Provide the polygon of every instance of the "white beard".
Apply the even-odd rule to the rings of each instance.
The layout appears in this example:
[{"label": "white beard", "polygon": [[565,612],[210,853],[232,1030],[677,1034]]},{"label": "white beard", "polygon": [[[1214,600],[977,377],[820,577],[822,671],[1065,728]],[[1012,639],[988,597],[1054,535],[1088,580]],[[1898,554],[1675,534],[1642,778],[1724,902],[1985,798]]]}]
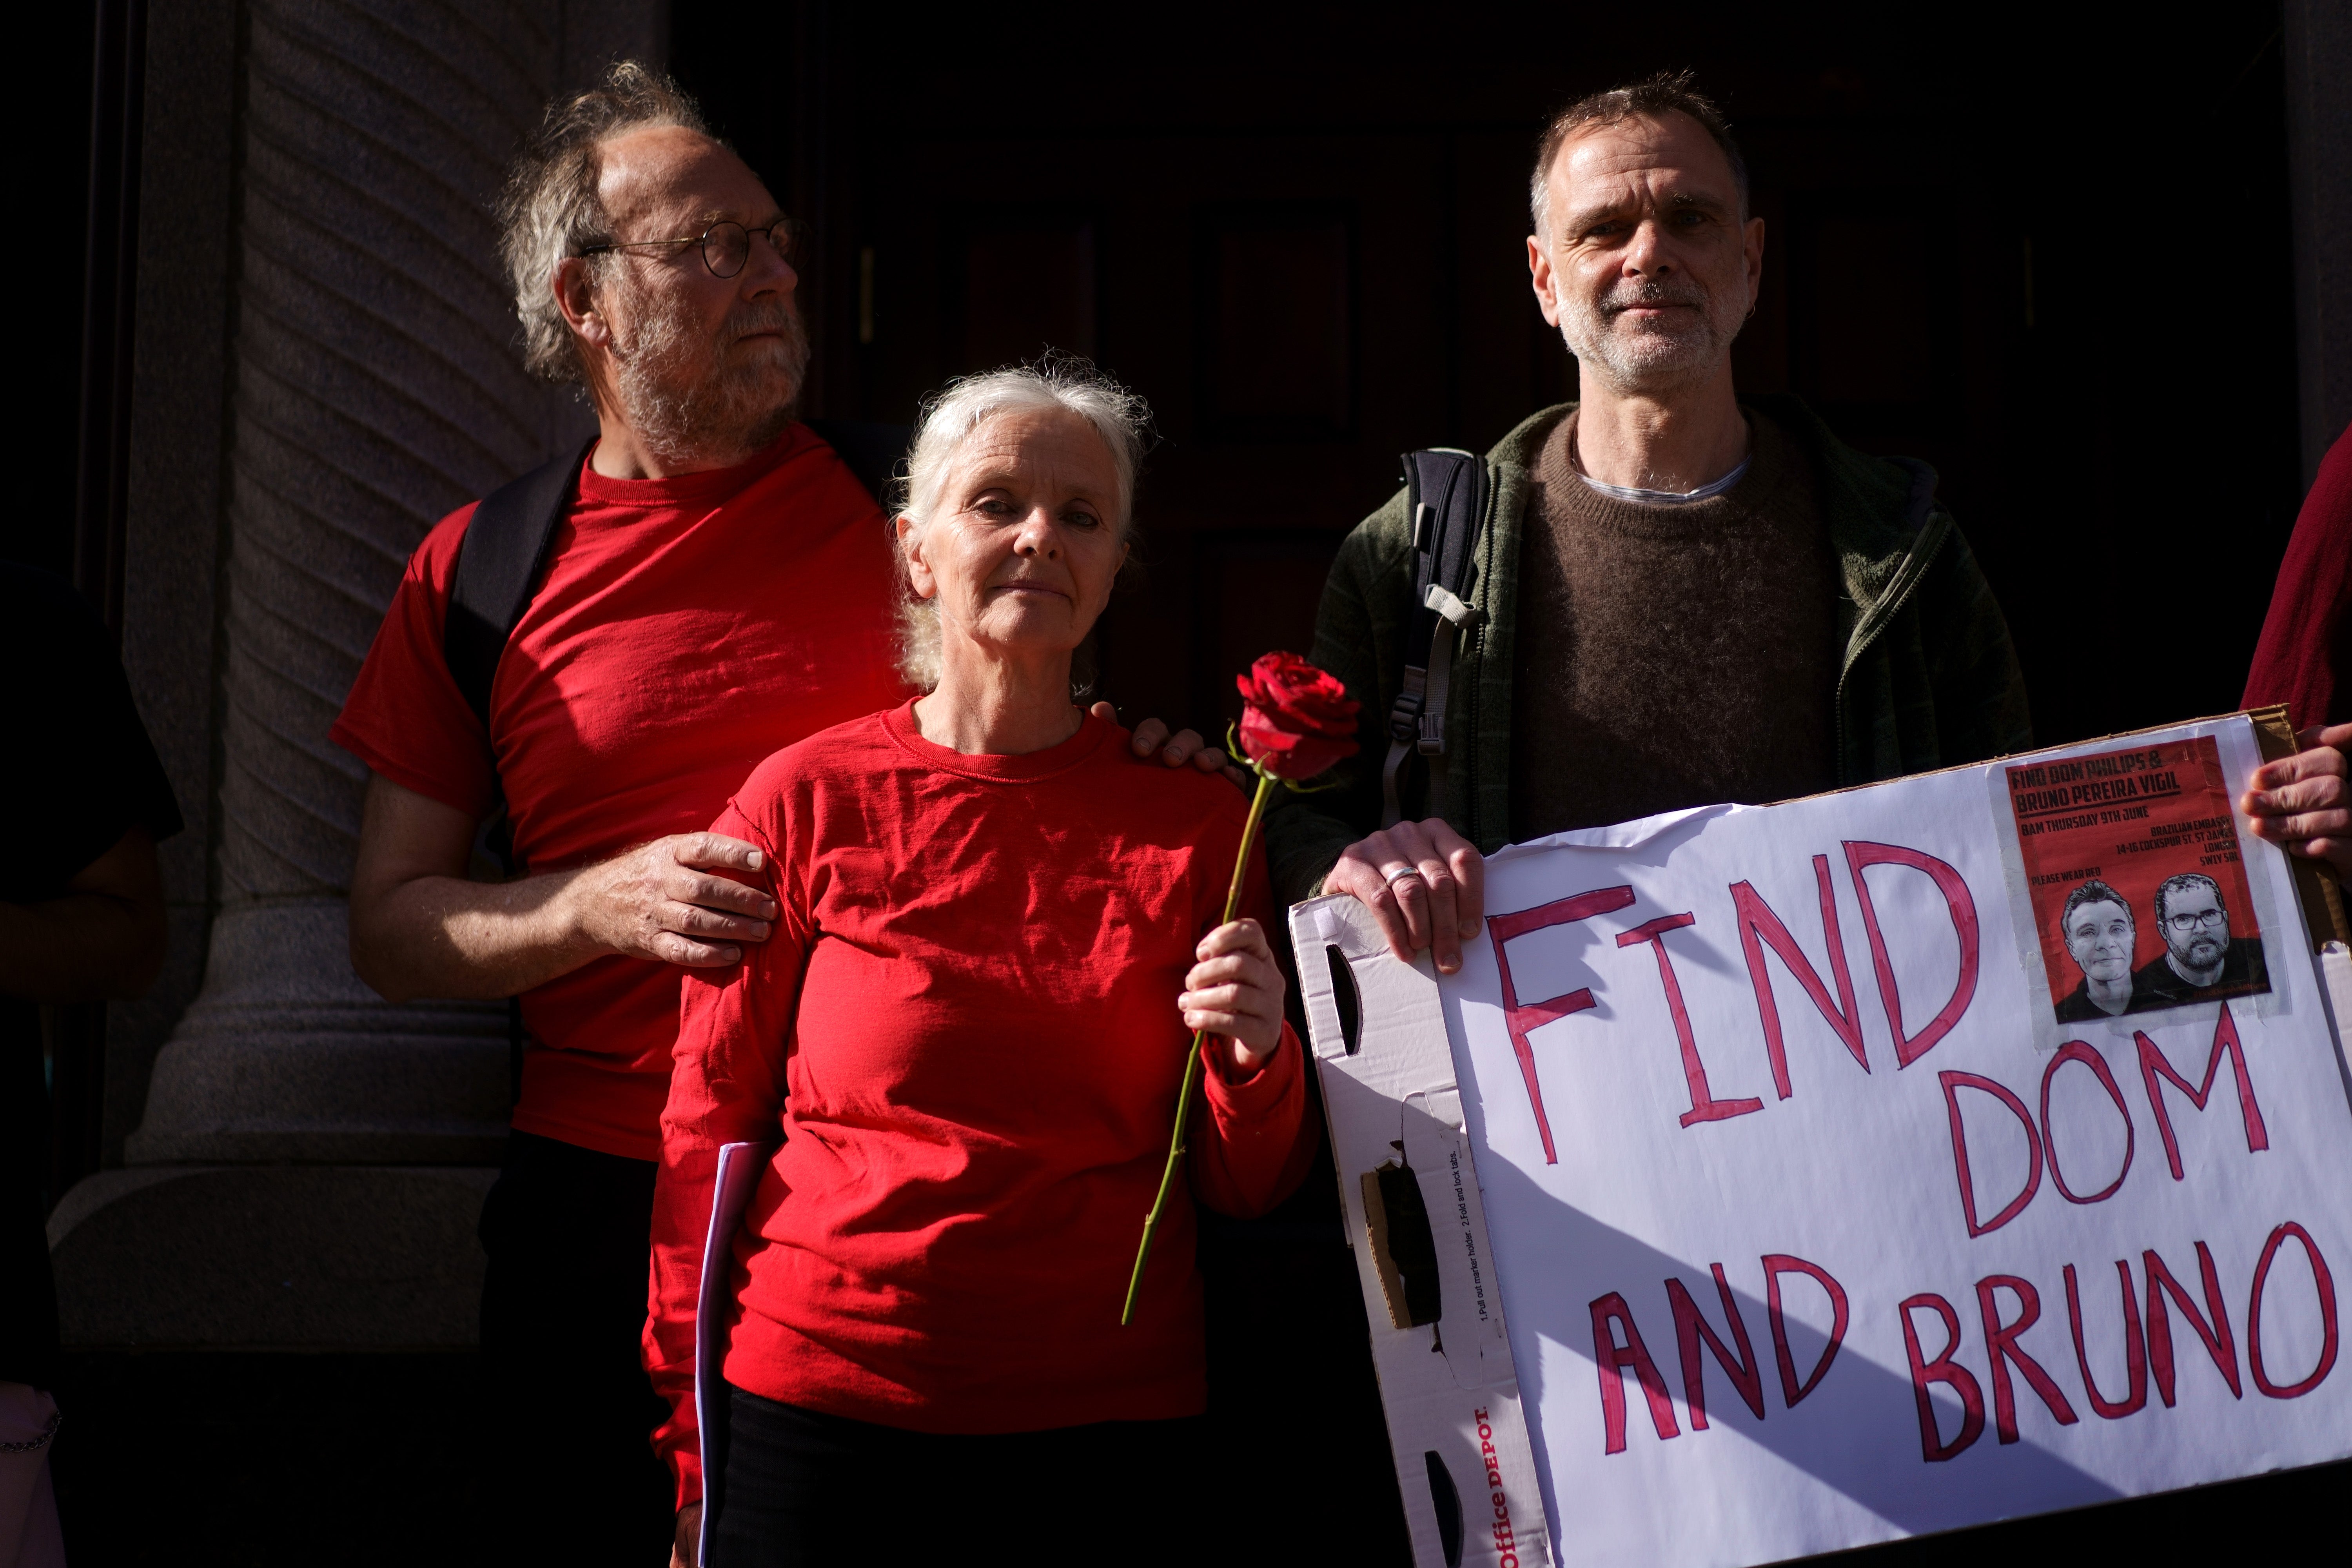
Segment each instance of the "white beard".
[{"label": "white beard", "polygon": [[[632,280],[619,282],[634,328],[625,342],[616,331],[614,346],[616,392],[632,427],[649,451],[667,463],[677,464],[751,453],[772,440],[792,420],[811,353],[804,327],[791,300],[741,307],[732,313],[706,356],[698,352],[683,299],[639,287]],[[727,367],[724,351],[746,331],[778,328],[783,331],[776,349],[759,352],[746,363]]]},{"label": "white beard", "polygon": [[[1630,393],[1656,393],[1710,374],[1744,324],[1749,306],[1743,289],[1738,299],[1715,297],[1685,277],[1678,286],[1617,284],[1599,301],[1560,289],[1560,328],[1564,341],[1581,364],[1591,366],[1619,391]],[[1672,321],[1627,330],[1619,312],[1606,307],[1670,302],[1697,306],[1696,313]]]}]

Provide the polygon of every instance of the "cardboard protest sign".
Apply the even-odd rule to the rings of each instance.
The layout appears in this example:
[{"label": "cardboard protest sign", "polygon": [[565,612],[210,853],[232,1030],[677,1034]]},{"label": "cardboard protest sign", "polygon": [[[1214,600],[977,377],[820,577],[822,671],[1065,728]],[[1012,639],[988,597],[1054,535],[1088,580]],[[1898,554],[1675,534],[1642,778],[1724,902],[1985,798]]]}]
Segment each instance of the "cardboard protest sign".
[{"label": "cardboard protest sign", "polygon": [[2240,716],[1760,808],[1703,809],[1514,847],[1489,861],[1486,936],[1445,981],[1392,960],[1351,900],[1301,904],[1291,921],[1416,1549],[1423,1563],[1593,1563],[1753,1564],[2352,1455],[2352,1373],[2339,1369],[2339,1281],[2352,1282],[2352,1090],[2285,858],[2249,834],[2231,802],[2259,759],[2252,723]]}]

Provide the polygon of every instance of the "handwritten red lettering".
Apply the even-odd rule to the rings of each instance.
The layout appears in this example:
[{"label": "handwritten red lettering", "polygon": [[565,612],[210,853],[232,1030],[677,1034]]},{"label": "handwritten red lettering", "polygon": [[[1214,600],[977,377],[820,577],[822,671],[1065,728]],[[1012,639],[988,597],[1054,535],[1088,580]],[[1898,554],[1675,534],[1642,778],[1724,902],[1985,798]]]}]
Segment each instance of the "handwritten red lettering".
[{"label": "handwritten red lettering", "polygon": [[[1680,1436],[1670,1395],[1641,1336],[1623,1295],[1613,1291],[1590,1303],[1594,1345],[1604,1419],[1606,1454],[1623,1452],[1626,1447],[1626,1403],[1622,1381],[1624,1369],[1633,1368],[1646,1398],[1656,1432],[1662,1441]],[[1625,1342],[1620,1345],[1611,1325],[1622,1328]]]},{"label": "handwritten red lettering", "polygon": [[1517,998],[1507,952],[1507,942],[1519,936],[1552,926],[1578,921],[1628,907],[1635,900],[1631,886],[1619,886],[1588,892],[1521,911],[1489,918],[1486,924],[1496,958],[1507,1026],[1528,1096],[1548,1164],[1558,1161],[1544,1106],[1529,1035],[1537,1027],[1596,1005],[1591,991],[1585,987],[1535,1004],[1521,1004]]},{"label": "handwritten red lettering", "polygon": [[[2040,1308],[2038,1293],[2030,1282],[2014,1275],[1990,1275],[1976,1286],[1986,1338],[1991,1377],[1998,1443],[2008,1446],[2020,1440],[2010,1371],[2012,1363],[2061,1426],[2074,1425],[2080,1419],[2058,1386],[2036,1360],[2015,1342],[2039,1321]],[[2000,1320],[1996,1294],[2005,1289],[2018,1297],[2021,1313],[2015,1321],[2004,1324]]]},{"label": "handwritten red lettering", "polygon": [[[2088,1043],[2072,1040],[2062,1045],[2042,1075],[2041,1093],[2041,1129],[2053,1183],[2063,1198],[2080,1205],[2104,1201],[2120,1189],[2128,1172],[2135,1152],[2136,1131],[2115,1077],[2102,1057]],[[2050,1105],[2052,1082],[2060,1068],[2069,1062],[2078,1062],[2090,1068],[2123,1118],[2126,1132],[2126,1145],[2120,1170],[2107,1186],[2088,1196],[2079,1196],[2068,1187],[2059,1165],[2056,1142],[2051,1128]]]},{"label": "handwritten red lettering", "polygon": [[[2267,1239],[2254,1272],[2248,1318],[2248,1366],[2257,1389],[2273,1399],[2292,1399],[2312,1391],[2326,1378],[2336,1360],[2338,1337],[2336,1300],[2330,1271],[2310,1234],[2298,1223],[2289,1221],[2274,1228]],[[2269,1270],[2281,1245],[2291,1237],[2300,1244],[2312,1268],[2322,1321],[2322,1348],[2313,1371],[2294,1384],[2273,1384],[2267,1373],[2262,1350],[2261,1327],[2263,1295]],[[1694,1410],[1693,1426],[1699,1425]]]},{"label": "handwritten red lettering", "polygon": [[2227,1001],[2221,1004],[2213,1042],[2201,1084],[2193,1089],[2145,1032],[2135,1032],[2144,1084],[2155,1115],[2173,1180],[2181,1181],[2185,1173],[2175,1132],[2158,1082],[2159,1077],[2176,1087],[2200,1113],[2206,1109],[2224,1054],[2231,1063],[2249,1153],[2269,1148],[2266,1126],[2254,1094],[2243,1050]]},{"label": "handwritten red lettering", "polygon": [[1747,1405],[1759,1421],[1766,1416],[1759,1369],[1734,1294],[1727,1282],[1722,1263],[1711,1265],[1731,1337],[1738,1350],[1737,1360],[1708,1323],[1679,1278],[1668,1278],[1664,1283],[1675,1321],[1690,1425],[1694,1432],[1708,1429],[1700,1348],[1703,1342],[1715,1357]]},{"label": "handwritten red lettering", "polygon": [[1699,1055],[1683,995],[1664,941],[1666,932],[1695,924],[1696,915],[1687,912],[1658,918],[1616,936],[1617,945],[1622,948],[1648,943],[1654,950],[1678,1046],[1692,1108],[1678,1118],[1681,1127],[1724,1120],[1762,1110],[1761,1099],[1715,1100],[1711,1095],[1706,1070]]},{"label": "handwritten red lettering", "polygon": [[[1766,1274],[1768,1318],[1786,1406],[1792,1407],[1819,1385],[1837,1355],[1850,1322],[1849,1299],[1842,1285],[1819,1265],[1786,1254],[1764,1255],[1761,1260]],[[1811,1374],[1801,1384],[1797,1378],[1783,1311],[1780,1276],[1791,1272],[1805,1274],[1822,1287],[1829,1298],[1833,1320],[1825,1348]]]},{"label": "handwritten red lettering", "polygon": [[[1937,1294],[1923,1293],[1906,1299],[1899,1307],[1926,1462],[1948,1462],[1979,1438],[1985,1421],[1981,1389],[1972,1374],[1953,1358],[1962,1339],[1958,1315],[1948,1301]],[[1929,1385],[1939,1382],[1952,1388],[1963,1404],[1962,1424],[1949,1444],[1942,1442]],[[1932,1310],[1942,1319],[1948,1342],[1934,1358],[1924,1358],[1912,1315],[1917,1310]]]},{"label": "handwritten red lettering", "polygon": [[2063,1267],[2063,1277],[2074,1345],[2085,1392],[2094,1411],[2104,1419],[2116,1420],[2142,1409],[2147,1402],[2147,1359],[2131,1272],[2126,1260],[2116,1261],[2122,1299],[2122,1318],[2125,1334],[2127,1394],[2122,1402],[2111,1402],[2104,1398],[2088,1364],[2075,1268],[2071,1262]]},{"label": "handwritten red lettering", "polygon": [[[1946,1099],[1956,1173],[1969,1237],[1974,1238],[2000,1228],[2023,1211],[2037,1191],[2042,1170],[2042,1148],[2032,1115],[2021,1100],[1999,1082],[1976,1074],[1950,1070],[1939,1072],[1938,1080]],[[2029,1144],[2030,1163],[2028,1178],[2018,1194],[1990,1221],[1979,1223],[1963,1121],[1958,1107],[1956,1091],[1966,1087],[1990,1095],[2011,1110],[2023,1129]]]},{"label": "handwritten red lettering", "polygon": [[2209,1315],[2200,1315],[2168,1267],[2152,1248],[2143,1252],[2147,1315],[2148,1352],[2159,1396],[2167,1408],[2175,1405],[2175,1370],[2169,1319],[2164,1298],[2168,1295],[2200,1337],[2235,1399],[2243,1397],[2231,1329],[2225,1312],[2215,1264],[2205,1242],[2194,1242]]},{"label": "handwritten red lettering", "polygon": [[1827,856],[1813,856],[1829,963],[1838,990],[1835,1003],[1784,923],[1746,880],[1730,887],[1743,949],[1779,1099],[1786,1100],[1792,1094],[1782,1027],[1763,952],[1767,944],[1776,952],[1865,1073],[1869,1071],[1858,1005],[1844,952],[1836,910]]},{"label": "handwritten red lettering", "polygon": [[[1927,1053],[1958,1024],[1971,1001],[1978,980],[1980,947],[1979,926],[1972,896],[1957,868],[1933,856],[1900,847],[1860,841],[1845,841],[1843,846],[1864,923],[1879,988],[1895,1042],[1898,1071]],[[1906,867],[1929,875],[1943,896],[1958,941],[1960,963],[1953,994],[1941,1009],[1916,1036],[1906,1036],[1895,971],[1864,872],[1867,868],[1882,864]]]}]

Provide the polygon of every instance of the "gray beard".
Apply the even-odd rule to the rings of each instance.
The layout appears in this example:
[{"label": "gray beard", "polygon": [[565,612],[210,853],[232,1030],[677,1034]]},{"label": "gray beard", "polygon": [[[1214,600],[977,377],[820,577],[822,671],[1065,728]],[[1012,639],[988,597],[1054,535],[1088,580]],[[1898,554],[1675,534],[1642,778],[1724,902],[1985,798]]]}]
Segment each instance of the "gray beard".
[{"label": "gray beard", "polygon": [[[743,308],[731,314],[706,360],[697,352],[684,301],[625,284],[635,327],[627,342],[614,340],[615,390],[633,429],[650,453],[671,465],[744,457],[772,442],[793,419],[811,353],[804,327],[791,302]],[[730,369],[723,352],[744,331],[774,327],[783,329],[782,365],[771,358]]]},{"label": "gray beard", "polygon": [[2224,945],[2215,949],[2210,958],[2203,963],[2193,963],[2188,953],[2176,950],[2171,954],[2172,967],[2181,978],[2203,984],[2211,984],[2210,978],[2200,981],[2199,975],[2216,976],[2228,957],[2228,948]]},{"label": "gray beard", "polygon": [[1697,316],[1669,330],[1653,329],[1626,333],[1613,329],[1614,314],[1602,309],[1605,302],[1563,293],[1560,330],[1567,346],[1583,366],[1591,367],[1615,389],[1624,393],[1656,393],[1669,390],[1710,374],[1746,321],[1748,303],[1717,299],[1689,289],[1669,289],[1653,285],[1632,289],[1612,289],[1606,304],[1679,303],[1698,305]]}]

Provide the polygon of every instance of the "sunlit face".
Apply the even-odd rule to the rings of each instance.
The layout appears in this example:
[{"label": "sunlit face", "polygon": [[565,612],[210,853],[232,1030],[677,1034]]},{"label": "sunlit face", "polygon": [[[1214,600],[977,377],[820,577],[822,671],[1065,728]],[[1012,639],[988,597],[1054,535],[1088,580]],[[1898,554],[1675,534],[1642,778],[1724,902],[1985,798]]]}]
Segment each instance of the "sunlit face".
[{"label": "sunlit face", "polygon": [[2184,967],[2196,972],[2212,968],[2222,961],[2229,939],[2228,917],[2214,889],[2201,883],[2191,883],[2170,891],[2166,900],[2164,936],[2172,955]]},{"label": "sunlit face", "polygon": [[1636,118],[1585,130],[1563,142],[1549,176],[1549,232],[1528,240],[1532,280],[1541,308],[1580,361],[1624,392],[1655,391],[1718,370],[1753,304],[1761,270],[1763,223],[1741,217],[1738,185],[1727,158],[1703,126],[1679,112],[1658,119]]},{"label": "sunlit face", "polygon": [[635,241],[699,236],[722,218],[759,231],[740,272],[725,279],[714,275],[697,245],[635,247],[603,257],[594,300],[606,327],[616,392],[634,426],[660,451],[745,450],[764,444],[784,426],[805,374],[810,351],[796,304],[797,273],[764,234],[782,216],[759,179],[732,152],[698,133],[672,126],[625,132],[604,145],[599,191],[617,239]]},{"label": "sunlit face", "polygon": [[2064,934],[2068,949],[2077,965],[2089,979],[2104,982],[2121,981],[2129,975],[2134,952],[2135,927],[2129,910],[2118,903],[2102,900],[2084,903],[2076,909],[2067,923]]},{"label": "sunlit face", "polygon": [[1127,551],[1122,522],[1125,509],[1118,467],[1108,446],[1086,418],[1061,408],[998,414],[974,430],[950,459],[935,515],[921,527],[903,516],[898,525],[916,595],[938,602],[943,649],[950,658],[958,639],[1002,650],[1068,651],[1077,648],[1106,606]]}]

